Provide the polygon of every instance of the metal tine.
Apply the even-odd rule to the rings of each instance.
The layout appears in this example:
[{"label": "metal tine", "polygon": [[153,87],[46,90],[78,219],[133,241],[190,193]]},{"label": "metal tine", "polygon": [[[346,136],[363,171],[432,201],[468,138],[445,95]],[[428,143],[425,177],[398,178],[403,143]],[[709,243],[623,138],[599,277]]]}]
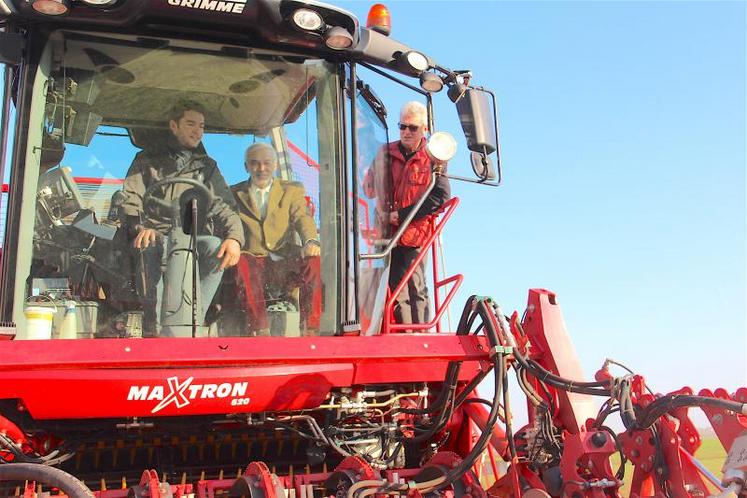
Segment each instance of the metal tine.
[{"label": "metal tine", "polygon": [[76,459],[75,466],[76,470],[79,470],[84,452],[85,452],[86,447],[84,443],[83,443],[81,444],[80,444],[76,453]]}]

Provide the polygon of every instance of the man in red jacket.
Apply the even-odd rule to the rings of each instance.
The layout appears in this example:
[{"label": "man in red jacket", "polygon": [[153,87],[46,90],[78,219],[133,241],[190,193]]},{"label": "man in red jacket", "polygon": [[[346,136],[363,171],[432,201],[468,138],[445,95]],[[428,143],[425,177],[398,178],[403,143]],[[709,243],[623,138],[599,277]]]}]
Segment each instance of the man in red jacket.
[{"label": "man in red jacket", "polygon": [[[393,235],[428,188],[434,167],[425,149],[425,135],[428,131],[427,109],[422,103],[413,101],[405,104],[401,109],[399,127],[401,140],[385,145],[377,158],[375,165],[367,171],[364,181],[364,193],[371,198],[377,197],[379,214],[390,228],[389,235]],[[391,253],[389,285],[391,291],[395,290],[416,258],[425,241],[431,233],[431,219],[436,211],[450,198],[450,188],[447,178],[439,174],[434,187],[429,194]],[[423,263],[415,269],[414,274],[397,298],[394,312],[397,323],[424,323],[429,320],[428,293]],[[436,170],[441,173],[444,165],[435,165]]]}]

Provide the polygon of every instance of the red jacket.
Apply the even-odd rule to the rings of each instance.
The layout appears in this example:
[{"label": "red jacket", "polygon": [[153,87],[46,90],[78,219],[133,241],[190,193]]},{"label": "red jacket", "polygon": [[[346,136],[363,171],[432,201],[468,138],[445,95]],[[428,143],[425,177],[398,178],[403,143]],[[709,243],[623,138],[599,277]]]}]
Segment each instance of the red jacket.
[{"label": "red jacket", "polygon": [[[406,162],[398,141],[386,145],[382,148],[374,164],[366,173],[363,183],[364,193],[371,198],[377,198],[381,208],[388,212],[397,211],[402,222],[410,212],[412,207],[427,189],[431,176],[431,164],[424,147],[420,147]],[[400,238],[399,244],[408,247],[421,247],[431,232],[431,222],[433,214],[450,196],[450,189],[446,177],[439,176],[433,188],[411,223]],[[394,226],[392,233],[397,230]]]},{"label": "red jacket", "polygon": [[[411,206],[418,201],[427,188],[431,177],[431,163],[424,146],[420,147],[406,163],[398,141],[387,145],[390,159],[390,172],[392,180],[392,208],[401,214],[403,209]],[[418,219],[413,219],[400,238],[399,245],[413,247],[421,247],[431,232],[431,220],[435,215],[429,214]],[[400,216],[400,222],[404,221],[405,216]]]}]

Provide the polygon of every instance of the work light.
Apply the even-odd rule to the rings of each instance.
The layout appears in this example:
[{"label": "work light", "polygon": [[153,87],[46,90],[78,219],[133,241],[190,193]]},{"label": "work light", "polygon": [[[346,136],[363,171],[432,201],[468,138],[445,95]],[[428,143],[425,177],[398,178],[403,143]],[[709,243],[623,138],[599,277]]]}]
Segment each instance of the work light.
[{"label": "work light", "polygon": [[319,13],[310,9],[303,8],[293,11],[292,18],[293,23],[299,28],[306,31],[318,31],[324,24],[322,17]]}]

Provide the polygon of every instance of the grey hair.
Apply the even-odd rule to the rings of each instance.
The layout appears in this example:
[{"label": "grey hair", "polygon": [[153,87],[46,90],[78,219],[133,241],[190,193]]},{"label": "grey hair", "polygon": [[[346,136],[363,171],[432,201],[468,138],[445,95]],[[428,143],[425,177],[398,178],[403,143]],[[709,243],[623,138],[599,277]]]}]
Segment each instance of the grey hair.
[{"label": "grey hair", "polygon": [[419,122],[419,124],[427,127],[428,121],[428,114],[426,106],[420,102],[416,101],[411,101],[404,104],[401,109],[400,114],[400,119],[406,116],[414,116]]},{"label": "grey hair", "polygon": [[264,149],[271,151],[276,163],[277,163],[279,159],[277,152],[274,147],[269,144],[262,142],[256,142],[247,148],[244,155],[245,165],[250,154],[254,151],[258,151]]}]

